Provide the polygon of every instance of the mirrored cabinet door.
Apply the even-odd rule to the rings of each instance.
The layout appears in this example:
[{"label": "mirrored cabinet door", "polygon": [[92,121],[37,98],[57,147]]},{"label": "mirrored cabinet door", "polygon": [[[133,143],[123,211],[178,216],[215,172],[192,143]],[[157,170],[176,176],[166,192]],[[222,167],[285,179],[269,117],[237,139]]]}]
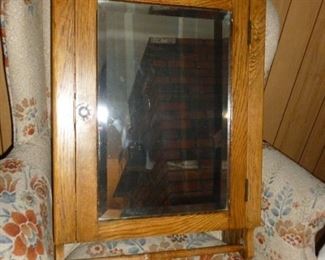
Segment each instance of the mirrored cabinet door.
[{"label": "mirrored cabinet door", "polygon": [[106,220],[214,212],[228,209],[229,158],[230,108],[231,21],[232,13],[227,11],[119,2],[106,0],[98,0],[98,53],[97,124],[98,134],[98,216],[100,220]]},{"label": "mirrored cabinet door", "polygon": [[252,229],[260,223],[261,162],[264,30],[265,5],[262,0],[131,0],[123,1],[101,0],[52,0],[52,7],[53,149],[54,218],[55,244],[63,244],[77,242],[121,239],[222,230]]}]

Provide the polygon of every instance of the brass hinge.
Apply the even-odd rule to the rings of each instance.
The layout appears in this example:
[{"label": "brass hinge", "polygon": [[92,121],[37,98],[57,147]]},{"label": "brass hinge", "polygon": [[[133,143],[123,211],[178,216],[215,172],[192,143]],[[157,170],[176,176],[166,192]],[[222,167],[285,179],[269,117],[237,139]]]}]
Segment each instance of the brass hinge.
[{"label": "brass hinge", "polygon": [[249,20],[248,23],[248,37],[247,42],[248,40],[248,45],[250,45],[252,41],[252,25],[253,27],[251,20]]},{"label": "brass hinge", "polygon": [[244,194],[245,198],[245,202],[249,201],[248,200],[249,190],[249,183],[248,179],[245,179],[245,196]]}]

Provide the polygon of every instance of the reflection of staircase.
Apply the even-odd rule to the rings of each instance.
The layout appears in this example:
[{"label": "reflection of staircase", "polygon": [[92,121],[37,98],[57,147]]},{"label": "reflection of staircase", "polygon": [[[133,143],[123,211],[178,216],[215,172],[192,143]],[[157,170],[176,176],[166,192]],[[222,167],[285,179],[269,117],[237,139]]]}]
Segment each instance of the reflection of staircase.
[{"label": "reflection of staircase", "polygon": [[[127,163],[115,192],[115,196],[127,196],[129,204],[124,213],[125,215],[132,214],[132,208],[141,215],[141,208],[145,207],[155,212],[163,210],[161,206],[168,208],[197,204],[216,203],[217,194],[219,191],[216,185],[220,176],[221,167],[220,148],[216,147],[213,136],[221,130],[222,98],[221,87],[216,86],[214,54],[214,40],[182,39],[176,39],[172,41],[162,41],[151,39],[146,48],[129,100],[129,105],[131,124],[131,140],[141,145],[150,158],[155,164],[152,170],[146,170],[144,161],[137,163],[132,162]],[[195,162],[192,168],[185,165],[189,162]],[[173,163],[177,165],[184,165],[180,167],[171,167]]]}]

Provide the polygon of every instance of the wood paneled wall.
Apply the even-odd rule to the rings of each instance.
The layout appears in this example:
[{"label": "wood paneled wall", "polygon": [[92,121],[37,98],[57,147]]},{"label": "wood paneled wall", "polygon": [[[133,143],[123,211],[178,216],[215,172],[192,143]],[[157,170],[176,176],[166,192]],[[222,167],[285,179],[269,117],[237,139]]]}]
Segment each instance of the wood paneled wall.
[{"label": "wood paneled wall", "polygon": [[265,90],[264,125],[264,139],[325,182],[325,152],[324,148],[325,142],[325,75],[325,0],[273,0],[280,16],[281,26],[281,35],[278,47],[267,82]]},{"label": "wood paneled wall", "polygon": [[11,114],[9,98],[6,79],[5,74],[3,54],[1,44],[0,45],[0,158],[2,158],[9,150],[12,145],[12,129]]}]

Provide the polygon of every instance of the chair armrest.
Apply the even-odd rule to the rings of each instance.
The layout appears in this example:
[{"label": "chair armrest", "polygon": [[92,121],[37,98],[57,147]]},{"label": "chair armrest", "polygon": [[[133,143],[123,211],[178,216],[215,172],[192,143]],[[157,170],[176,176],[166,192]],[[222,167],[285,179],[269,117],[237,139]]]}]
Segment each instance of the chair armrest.
[{"label": "chair armrest", "polygon": [[51,176],[51,167],[50,140],[48,136],[44,135],[39,135],[24,144],[17,145],[6,158],[0,161],[0,258],[8,259],[14,257],[22,257],[22,259],[35,259],[39,255],[45,257],[44,259],[51,259],[53,250],[52,227],[52,219]]},{"label": "chair armrest", "polygon": [[265,256],[274,257],[278,255],[284,259],[316,259],[315,252],[315,236],[318,230],[324,226],[325,220],[325,184],[314,177],[308,172],[291,160],[279,152],[270,147],[264,148],[263,175],[262,212],[263,227],[256,230],[255,235],[257,251],[262,252]]}]

